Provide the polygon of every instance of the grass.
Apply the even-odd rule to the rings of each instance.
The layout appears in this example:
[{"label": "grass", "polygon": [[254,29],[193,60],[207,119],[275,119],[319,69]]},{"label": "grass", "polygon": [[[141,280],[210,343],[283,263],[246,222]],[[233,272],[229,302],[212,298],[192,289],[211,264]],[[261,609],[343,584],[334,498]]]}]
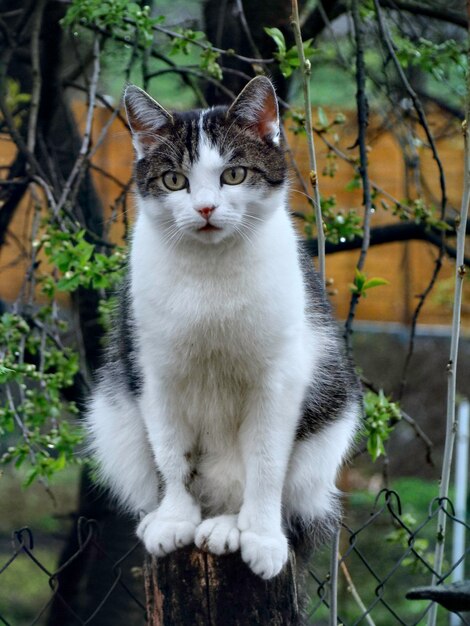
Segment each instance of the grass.
[{"label": "grass", "polygon": [[[20,487],[24,478],[19,471],[7,469],[0,474],[0,502],[2,502],[0,520],[0,570],[13,554],[17,544],[12,537],[13,531],[26,527],[30,528],[34,537],[32,555],[51,573],[57,568],[58,559],[66,536],[72,522],[70,515],[76,508],[78,491],[78,467],[71,467],[56,475],[51,486],[54,501],[41,484],[35,484],[26,489]],[[51,591],[48,581],[48,576],[26,553],[20,553],[16,558],[0,575],[0,615],[14,626],[22,626],[31,623],[51,597]]]},{"label": "grass", "polygon": [[[355,538],[355,551],[351,551],[347,533],[343,533],[340,549],[341,555],[347,555],[345,563],[359,595],[366,607],[371,607],[371,617],[377,626],[398,623],[384,603],[389,604],[405,623],[414,623],[428,605],[426,601],[407,601],[404,595],[412,587],[430,584],[431,574],[421,565],[419,560],[410,553],[405,560],[401,560],[408,547],[409,535],[401,530],[400,526],[386,509],[370,526],[366,527],[373,511],[376,495],[365,490],[349,493],[346,505],[345,523],[356,531],[365,528]],[[391,488],[399,494],[402,508],[398,517],[415,531],[427,518],[430,504],[437,493],[437,483],[411,477],[403,477],[392,482]],[[356,623],[362,613],[351,593],[344,574],[339,572],[338,613],[346,623]],[[433,519],[416,536],[415,547],[428,562],[432,563],[437,520]],[[310,567],[319,580],[325,580],[329,571],[329,549],[324,549],[316,555]],[[312,614],[312,624],[327,624],[328,614],[327,608],[321,607]],[[310,610],[316,609],[319,601],[316,583],[312,580],[310,584]],[[447,553],[448,563],[450,559],[450,544]],[[438,618],[446,621],[445,612]],[[382,497],[378,504],[379,509],[384,501]],[[381,581],[386,581],[382,588]],[[399,514],[395,506],[394,511]]]},{"label": "grass", "polygon": [[[67,514],[74,510],[77,501],[78,477],[77,468],[69,468],[57,476],[52,488],[56,498],[56,505],[39,484],[25,490],[21,488],[21,478],[13,471],[6,471],[0,478],[0,498],[3,505],[0,523],[0,568],[12,554],[11,531],[26,526],[31,528],[35,537],[34,556],[50,571],[54,571],[70,522]],[[405,592],[412,587],[430,583],[430,575],[418,567],[418,563],[414,558],[405,564],[398,564],[407,546],[406,537],[397,536],[397,527],[387,511],[367,529],[358,534],[356,546],[380,579],[388,579],[382,598],[391,605],[405,623],[413,623],[428,604],[424,602],[412,602],[405,599]],[[21,554],[0,576],[0,615],[16,626],[23,626],[30,623],[49,599],[51,594],[47,576],[27,555]],[[415,518],[415,528],[427,517],[430,503],[437,493],[437,484],[413,477],[403,477],[392,482],[392,488],[399,493],[402,505],[401,519]],[[355,553],[346,558],[347,568],[362,600],[369,607],[377,598],[378,583]],[[349,494],[346,505],[346,522],[352,529],[359,529],[369,520],[376,496],[366,490],[358,490]],[[353,623],[362,614],[348,589],[344,576],[340,571],[338,604],[340,616],[348,623]],[[329,570],[329,549],[325,548],[316,554],[310,568],[320,580],[325,580]],[[434,545],[435,524],[435,519],[419,533],[418,538],[425,542],[422,546],[427,559],[431,558]],[[378,602],[370,613],[377,626],[395,624],[395,619],[382,603]],[[320,599],[317,592],[317,585],[313,579],[309,582],[310,608],[315,609]],[[319,625],[327,623],[328,609],[319,607],[312,617],[312,623]],[[345,555],[349,548],[348,537],[344,534],[340,551]],[[444,612],[439,618],[444,623],[446,619]]]},{"label": "grass", "polygon": [[0,501],[3,505],[0,520],[0,536],[10,533],[14,529],[29,525],[33,531],[46,533],[57,532],[62,529],[63,521],[61,517],[75,510],[78,493],[78,487],[79,467],[69,467],[56,475],[50,486],[51,496],[41,484],[37,483],[27,488],[20,486],[24,477],[18,470],[6,469],[0,475]]},{"label": "grass", "polygon": [[[52,596],[47,576],[27,555],[22,553],[15,560],[1,575],[0,615],[5,617],[9,623],[19,626],[30,623]],[[56,568],[57,554],[48,548],[38,548],[33,550],[35,556],[43,566],[52,571]],[[3,561],[5,555],[1,552],[0,557]]]}]

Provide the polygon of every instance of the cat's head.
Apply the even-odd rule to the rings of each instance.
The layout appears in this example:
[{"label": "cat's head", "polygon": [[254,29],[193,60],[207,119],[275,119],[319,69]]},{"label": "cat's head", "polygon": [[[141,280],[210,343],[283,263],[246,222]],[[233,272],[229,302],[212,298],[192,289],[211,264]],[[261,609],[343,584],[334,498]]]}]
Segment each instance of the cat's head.
[{"label": "cat's head", "polygon": [[137,86],[129,86],[124,96],[136,154],[135,177],[141,207],[170,243],[180,241],[188,237],[206,244],[217,244],[222,241],[237,238],[251,239],[251,235],[284,203],[286,184],[286,165],[280,138],[278,105],[274,89],[268,78],[259,76],[250,81],[231,106],[177,113],[170,113]]}]

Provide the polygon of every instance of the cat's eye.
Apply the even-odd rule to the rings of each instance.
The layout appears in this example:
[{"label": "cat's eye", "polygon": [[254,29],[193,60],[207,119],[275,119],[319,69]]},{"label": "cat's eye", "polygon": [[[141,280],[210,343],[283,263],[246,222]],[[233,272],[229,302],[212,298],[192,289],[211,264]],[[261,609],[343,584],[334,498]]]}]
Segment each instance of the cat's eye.
[{"label": "cat's eye", "polygon": [[162,180],[165,187],[171,191],[177,191],[185,188],[188,184],[186,177],[182,174],[175,171],[169,171],[162,176]]},{"label": "cat's eye", "polygon": [[221,181],[223,184],[236,185],[242,183],[245,179],[247,175],[247,168],[240,166],[228,168],[222,173],[221,177]]}]

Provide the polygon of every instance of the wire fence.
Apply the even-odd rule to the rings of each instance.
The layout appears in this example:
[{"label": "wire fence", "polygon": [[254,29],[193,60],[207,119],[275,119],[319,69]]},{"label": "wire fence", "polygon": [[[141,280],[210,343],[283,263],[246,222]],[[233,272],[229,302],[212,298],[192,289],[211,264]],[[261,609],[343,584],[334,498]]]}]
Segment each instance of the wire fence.
[{"label": "wire fence", "polygon": [[[398,624],[408,626],[424,624],[431,604],[428,600],[412,601],[405,598],[406,593],[412,586],[429,585],[433,573],[433,551],[436,534],[437,515],[441,509],[447,518],[449,533],[446,539],[446,553],[445,570],[438,583],[446,581],[470,551],[469,545],[455,563],[450,561],[450,537],[453,524],[461,525],[470,531],[470,526],[463,519],[457,519],[451,501],[435,499],[430,503],[427,516],[418,523],[403,511],[398,492],[383,489],[378,495],[373,509],[356,529],[343,523],[339,540],[338,578],[331,576],[331,566],[327,548],[314,557],[309,573],[308,589],[310,600],[307,612],[310,624],[331,624],[331,605],[338,607],[337,623],[346,626],[366,625],[386,626]],[[2,587],[2,578],[20,566],[21,561],[26,558],[34,570],[34,575],[47,582],[42,605],[27,623],[54,626],[116,623],[105,618],[114,605],[118,594],[121,602],[132,608],[132,625],[146,624],[146,614],[142,568],[135,566],[135,556],[139,560],[142,548],[138,541],[117,559],[103,549],[102,535],[98,522],[80,517],[76,525],[77,547],[54,572],[38,558],[33,532],[27,527],[13,532],[13,548],[10,556],[0,568],[0,591]],[[91,557],[101,561],[102,571],[106,571],[106,584],[94,606],[80,609],[79,604],[70,597],[70,586],[64,585],[64,574],[73,570],[78,561]],[[23,626],[2,607],[6,598],[0,601],[0,623],[6,626]],[[469,617],[457,612],[461,624],[470,624]],[[443,609],[437,624],[448,623],[446,614]],[[75,591],[83,595],[87,591],[75,581]]]},{"label": "wire fence", "polygon": [[[331,588],[329,575],[319,575],[312,567],[309,572],[317,587],[309,613],[312,623],[325,612],[321,609],[329,609],[332,596],[336,598],[338,606],[338,623],[348,626],[363,624],[376,624],[413,626],[424,623],[431,604],[427,601],[407,601],[405,595],[410,588],[430,584],[431,577],[436,574],[433,565],[438,512],[442,510],[447,518],[449,535],[452,531],[452,524],[457,524],[469,529],[467,522],[457,518],[451,500],[435,498],[431,501],[427,516],[418,523],[403,511],[398,492],[383,489],[377,497],[375,506],[369,517],[362,525],[354,529],[343,523],[340,540],[339,569],[343,576],[337,589]],[[449,560],[451,540],[447,539],[445,570],[437,579],[437,585],[447,580],[470,551],[469,545],[455,563]],[[461,624],[470,624],[468,617],[458,614]],[[346,614],[342,609],[345,605]]]}]

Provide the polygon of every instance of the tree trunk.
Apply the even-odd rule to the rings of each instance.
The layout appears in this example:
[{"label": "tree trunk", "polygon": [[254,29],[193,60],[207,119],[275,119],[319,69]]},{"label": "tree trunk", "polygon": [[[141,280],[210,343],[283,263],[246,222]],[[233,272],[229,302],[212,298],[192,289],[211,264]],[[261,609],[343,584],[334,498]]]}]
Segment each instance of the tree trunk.
[{"label": "tree trunk", "polygon": [[283,571],[275,578],[265,581],[254,574],[242,560],[239,553],[218,557],[189,546],[161,559],[147,558],[145,569],[145,583],[149,626],[300,626],[302,622],[299,602],[295,554],[290,550],[289,559]]}]

